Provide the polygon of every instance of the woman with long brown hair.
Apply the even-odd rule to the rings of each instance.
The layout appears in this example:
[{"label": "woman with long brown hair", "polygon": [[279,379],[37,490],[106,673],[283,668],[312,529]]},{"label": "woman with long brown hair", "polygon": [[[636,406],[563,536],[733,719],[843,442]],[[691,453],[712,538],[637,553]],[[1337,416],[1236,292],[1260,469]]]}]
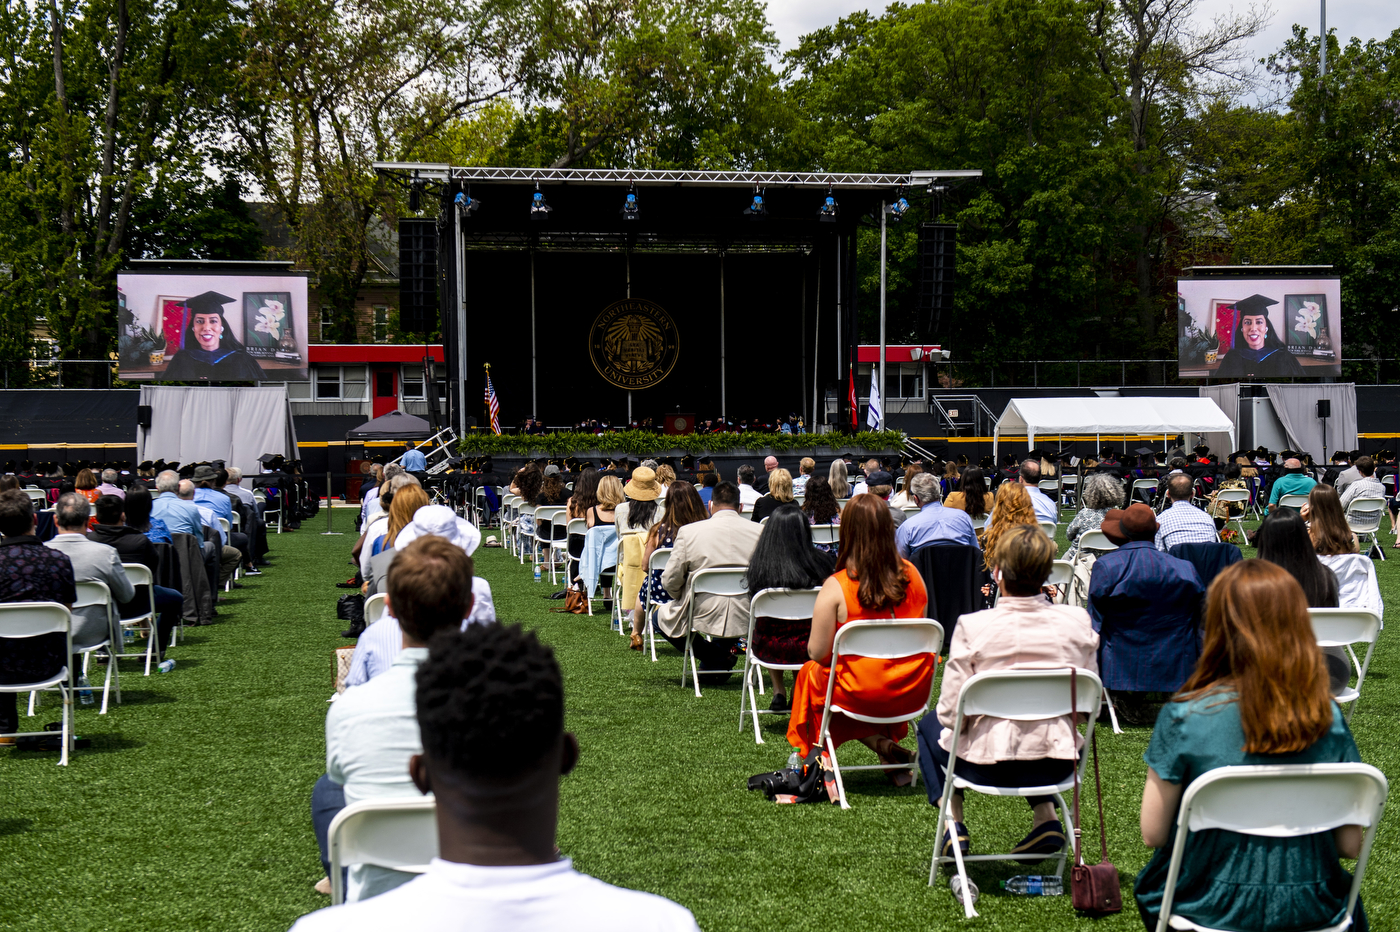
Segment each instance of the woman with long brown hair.
[{"label": "woman with long brown hair", "polygon": [[[641,567],[650,567],[651,557],[656,550],[673,546],[676,533],[683,526],[708,519],[709,513],[692,483],[681,480],[673,480],[666,499],[667,505],[664,518],[648,532]],[[651,603],[656,604],[673,601],[661,583],[662,570],[649,571],[639,591],[632,610],[632,633],[630,639],[630,649],[639,651],[643,649],[642,633],[645,621],[642,611],[642,596],[649,586]]]},{"label": "woman with long brown hair", "polygon": [[917,508],[921,505],[916,498],[912,495],[911,486],[913,478],[924,471],[922,465],[913,463],[906,468],[901,489],[890,497],[889,501],[894,507],[903,508]]},{"label": "woman with long brown hair", "polygon": [[75,491],[84,496],[91,503],[95,503],[100,494],[97,490],[98,478],[90,468],[83,468],[78,473],[75,479],[74,487]]},{"label": "woman with long brown hair", "polygon": [[[795,677],[788,740],[805,759],[818,740],[836,631],[848,622],[865,619],[924,618],[928,597],[922,578],[911,562],[900,558],[895,544],[893,520],[887,503],[873,494],[854,495],[842,512],[841,539],[834,574],[826,580],[816,601],[808,647],[809,659]],[[893,715],[907,710],[910,700],[928,696],[937,658],[926,657],[896,660],[856,657],[845,662],[847,673],[833,696],[841,703],[843,693],[858,692],[861,710],[879,716],[881,708]],[[885,763],[910,763],[915,755],[898,744],[908,733],[907,723],[876,725],[840,715],[833,717],[830,727],[833,747],[855,738],[870,747]],[[890,771],[897,786],[912,783],[911,770]]]},{"label": "woman with long brown hair", "polygon": [[[1207,593],[1203,651],[1191,676],[1160,713],[1145,757],[1149,767],[1140,820],[1143,841],[1157,852],[1137,878],[1135,893],[1147,930],[1156,928],[1182,794],[1193,780],[1214,769],[1233,765],[1302,764],[1361,761],[1342,713],[1330,696],[1327,671],[1310,622],[1306,597],[1298,583],[1284,568],[1253,558],[1233,565],[1218,574]],[[1266,837],[1216,830],[1190,836],[1178,876],[1173,911],[1201,927],[1301,929],[1331,927],[1343,919],[1351,878],[1337,859],[1358,855],[1362,837],[1360,826],[1344,826],[1333,831],[1297,837]],[[1367,929],[1364,912],[1358,902],[1353,929]]]},{"label": "woman with long brown hair", "polygon": [[1003,482],[996,493],[995,506],[987,524],[983,540],[984,559],[986,568],[991,571],[997,564],[997,547],[1002,537],[1010,528],[1020,525],[1038,525],[1037,517],[1026,489],[1018,482]]},{"label": "woman with long brown hair", "polygon": [[571,519],[585,518],[589,510],[599,502],[597,493],[600,476],[599,471],[593,467],[587,467],[580,473],[568,502],[567,516]]},{"label": "woman with long brown hair", "polygon": [[1336,491],[1332,486],[1318,484],[1310,491],[1303,515],[1309,522],[1309,535],[1318,554],[1323,555],[1354,554],[1358,549],[1357,538],[1348,525]]},{"label": "woman with long brown hair", "polygon": [[[1383,618],[1384,605],[1378,584],[1375,567],[1368,554],[1360,553],[1357,537],[1348,525],[1338,494],[1332,486],[1316,485],[1310,493],[1305,515],[1309,520],[1309,537],[1321,563],[1335,576],[1338,586],[1338,607],[1368,610]],[[1328,650],[1333,656],[1344,657],[1343,650]]]},{"label": "woman with long brown hair", "polygon": [[969,467],[962,472],[958,490],[950,493],[944,500],[944,506],[958,510],[964,510],[972,520],[983,517],[992,511],[994,504],[993,496],[987,489],[987,484],[984,471],[977,467]]}]

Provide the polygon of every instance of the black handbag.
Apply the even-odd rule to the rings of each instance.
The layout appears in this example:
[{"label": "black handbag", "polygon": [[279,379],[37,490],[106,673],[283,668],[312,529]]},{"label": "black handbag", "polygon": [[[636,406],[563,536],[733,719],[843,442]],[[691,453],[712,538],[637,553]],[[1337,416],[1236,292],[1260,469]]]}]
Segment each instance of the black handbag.
[{"label": "black handbag", "polygon": [[[1073,816],[1073,831],[1075,842],[1075,863],[1071,870],[1071,889],[1073,908],[1091,915],[1100,916],[1121,912],[1122,906],[1119,872],[1107,857],[1106,832],[1095,734],[1091,739],[1099,817],[1099,825],[1101,840],[1101,859],[1098,864],[1088,865],[1083,860],[1080,820],[1080,786],[1078,765],[1074,769]],[[1071,668],[1071,687],[1072,709],[1077,711],[1077,670]]]},{"label": "black handbag", "polygon": [[767,799],[783,804],[792,804],[828,801],[826,770],[820,747],[814,747],[806,759],[802,760],[797,768],[788,768],[778,771],[759,774],[749,777],[747,787],[750,791],[761,789]]}]

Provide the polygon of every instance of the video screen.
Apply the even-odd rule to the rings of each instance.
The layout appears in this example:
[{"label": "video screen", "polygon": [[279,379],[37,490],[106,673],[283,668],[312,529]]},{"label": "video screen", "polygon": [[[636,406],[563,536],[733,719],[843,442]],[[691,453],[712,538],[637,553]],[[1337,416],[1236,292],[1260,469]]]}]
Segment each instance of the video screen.
[{"label": "video screen", "polygon": [[1340,278],[1292,279],[1209,279],[1178,280],[1178,321],[1179,373],[1180,377],[1237,380],[1268,378],[1313,378],[1341,376],[1342,353],[1340,329]]},{"label": "video screen", "polygon": [[119,378],[163,382],[192,382],[291,381],[308,379],[307,280],[304,276],[207,275],[156,273],[119,273],[118,278]]}]

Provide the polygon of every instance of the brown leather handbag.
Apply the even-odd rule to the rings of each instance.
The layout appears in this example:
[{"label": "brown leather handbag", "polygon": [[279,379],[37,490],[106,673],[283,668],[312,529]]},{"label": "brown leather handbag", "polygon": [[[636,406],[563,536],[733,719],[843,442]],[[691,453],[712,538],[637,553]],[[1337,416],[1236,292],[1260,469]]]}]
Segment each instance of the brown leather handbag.
[{"label": "brown leather handbag", "polygon": [[[1071,890],[1073,907],[1088,914],[1098,916],[1121,912],[1122,908],[1119,873],[1114,865],[1108,861],[1106,837],[1096,738],[1096,733],[1091,740],[1101,841],[1101,862],[1094,865],[1084,864],[1080,823],[1080,792],[1079,769],[1077,764],[1074,771],[1073,808],[1073,831],[1075,842],[1075,863],[1071,870]],[[1077,670],[1072,669],[1071,684],[1072,707],[1077,709]]]},{"label": "brown leather handbag", "polygon": [[564,611],[568,613],[582,614],[587,612],[588,602],[586,594],[583,589],[570,587],[566,589]]}]

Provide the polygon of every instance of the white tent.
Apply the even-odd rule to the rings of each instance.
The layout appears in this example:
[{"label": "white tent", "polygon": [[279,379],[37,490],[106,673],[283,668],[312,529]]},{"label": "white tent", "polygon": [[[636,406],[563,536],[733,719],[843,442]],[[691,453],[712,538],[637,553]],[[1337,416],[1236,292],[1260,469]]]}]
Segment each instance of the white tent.
[{"label": "white tent", "polygon": [[1064,397],[1060,398],[1024,398],[1011,400],[995,426],[993,456],[998,456],[997,446],[1002,435],[1028,437],[1028,447],[1035,448],[1037,436],[1093,435],[1097,438],[1132,435],[1158,437],[1164,438],[1187,432],[1228,432],[1232,449],[1236,441],[1234,423],[1212,399],[1187,397]]}]

